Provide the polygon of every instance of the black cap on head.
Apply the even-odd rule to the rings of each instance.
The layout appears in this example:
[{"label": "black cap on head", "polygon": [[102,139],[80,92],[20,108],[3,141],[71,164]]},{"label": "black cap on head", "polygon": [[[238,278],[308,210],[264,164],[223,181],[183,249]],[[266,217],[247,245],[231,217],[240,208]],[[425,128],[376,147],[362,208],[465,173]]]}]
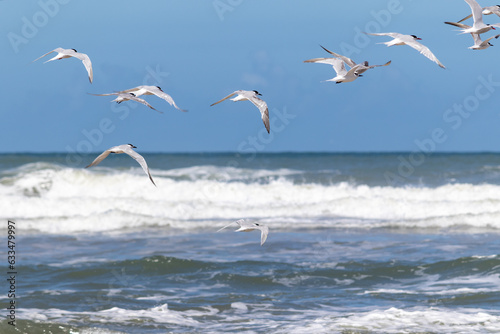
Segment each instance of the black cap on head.
[{"label": "black cap on head", "polygon": [[78,51],[75,49],[70,49],[72,50],[76,52]]},{"label": "black cap on head", "polygon": [[157,86],[156,87],[161,91],[162,91],[161,87]]},{"label": "black cap on head", "polygon": [[132,148],[136,148],[136,146],[134,146],[134,145],[129,143],[128,145],[132,147]]},{"label": "black cap on head", "polygon": [[254,90],[252,91],[254,92],[258,95],[263,95],[258,92],[259,91]]}]

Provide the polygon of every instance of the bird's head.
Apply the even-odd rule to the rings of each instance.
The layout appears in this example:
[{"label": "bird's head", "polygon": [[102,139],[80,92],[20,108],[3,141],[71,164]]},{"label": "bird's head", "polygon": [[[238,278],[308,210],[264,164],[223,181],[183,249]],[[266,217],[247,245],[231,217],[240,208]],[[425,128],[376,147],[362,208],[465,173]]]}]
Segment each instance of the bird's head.
[{"label": "bird's head", "polygon": [[369,62],[367,61],[365,61],[361,64],[364,66],[368,67],[369,66]]},{"label": "bird's head", "polygon": [[420,38],[415,35],[410,35],[416,40],[421,40],[421,38]]},{"label": "bird's head", "polygon": [[131,95],[135,97],[136,96],[135,93],[128,93]]},{"label": "bird's head", "polygon": [[136,146],[133,146],[135,145],[128,143],[130,144],[126,144],[132,148],[136,148]]},{"label": "bird's head", "polygon": [[259,91],[253,90],[253,92],[257,95],[258,95],[262,96],[263,95],[258,92]]},{"label": "bird's head", "polygon": [[78,52],[77,51],[76,49],[70,49],[73,50],[74,52]]},{"label": "bird's head", "polygon": [[157,86],[156,87],[161,91],[162,91],[161,87]]},{"label": "bird's head", "polygon": [[489,46],[495,46],[489,42],[488,43]]}]

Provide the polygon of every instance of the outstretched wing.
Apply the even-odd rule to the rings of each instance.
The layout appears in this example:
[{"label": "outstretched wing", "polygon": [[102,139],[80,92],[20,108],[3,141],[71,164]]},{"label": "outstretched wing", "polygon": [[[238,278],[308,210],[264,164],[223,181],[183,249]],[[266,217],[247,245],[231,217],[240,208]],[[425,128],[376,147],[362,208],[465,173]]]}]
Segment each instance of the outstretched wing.
[{"label": "outstretched wing", "polygon": [[232,93],[220,100],[210,105],[211,106],[215,105],[227,99],[232,97],[233,96],[237,94],[236,90],[235,92]]},{"label": "outstretched wing", "polygon": [[142,86],[142,88],[159,97],[163,99],[169,103],[170,105],[183,112],[187,112],[187,110],[182,109],[177,106],[172,97],[168,94],[159,89],[158,87],[154,86]]},{"label": "outstretched wing", "polygon": [[125,96],[127,99],[135,101],[147,106],[152,109],[160,113],[164,113],[162,112],[157,110],[148,103],[148,102],[141,98],[139,98],[130,93],[126,93],[128,94],[120,94],[117,96]]},{"label": "outstretched wing", "polygon": [[267,238],[269,231],[269,230],[268,226],[262,225],[259,228],[261,232],[261,247],[264,244]]},{"label": "outstretched wing", "polygon": [[366,33],[366,32],[364,33],[368,35],[379,36],[389,36],[393,38],[399,38],[405,35],[402,34],[393,32],[385,33]]},{"label": "outstretched wing", "polygon": [[459,22],[455,23],[456,22],[443,22],[446,24],[455,26],[460,28],[465,29],[471,28],[471,26],[464,24],[463,24]]},{"label": "outstretched wing", "polygon": [[85,167],[86,168],[91,167],[98,164],[108,156],[108,155],[112,152],[108,149],[101,154],[90,164]]},{"label": "outstretched wing", "polygon": [[51,53],[56,52],[60,52],[58,51],[63,49],[61,48],[57,48],[53,50],[49,52],[48,52],[45,54],[32,61],[33,62],[34,62],[46,56]]},{"label": "outstretched wing", "polygon": [[260,111],[263,122],[268,133],[270,133],[270,129],[269,112],[268,108],[267,103],[258,97],[256,96],[251,96],[253,97],[249,97],[249,101],[253,103],[259,110]]},{"label": "outstretched wing", "polygon": [[115,93],[110,93],[102,94],[98,94],[88,93],[89,95],[98,96],[110,96],[115,95],[119,95],[122,93],[117,92]]},{"label": "outstretched wing", "polygon": [[470,7],[472,11],[472,14],[474,22],[474,26],[476,26],[478,24],[484,24],[482,14],[483,9],[482,8],[475,0],[465,0],[465,1]]},{"label": "outstretched wing", "polygon": [[429,59],[436,63],[442,68],[444,69],[445,67],[438,59],[430,50],[429,48],[418,42],[414,40],[409,40],[405,43],[409,46],[415,49],[421,53],[423,55]]},{"label": "outstretched wing", "polygon": [[320,45],[325,51],[329,53],[338,58],[342,59],[348,66],[352,68],[352,67],[356,66],[356,63],[351,59],[347,57],[336,53],[331,51]]},{"label": "outstretched wing", "polygon": [[244,222],[244,219],[240,219],[240,220],[233,222],[232,222],[229,224],[221,228],[216,232],[218,232],[234,224],[235,223],[236,223],[241,226],[241,223]]},{"label": "outstretched wing", "polygon": [[128,146],[124,148],[123,149],[124,153],[128,154],[130,156],[139,163],[148,176],[152,183],[156,186],[155,182],[154,182],[149,170],[149,169],[145,160],[141,155]]},{"label": "outstretched wing", "polygon": [[88,75],[90,83],[94,82],[93,81],[93,75],[92,64],[90,59],[87,54],[81,53],[75,53],[70,56],[72,56],[81,60],[88,73]]},{"label": "outstretched wing", "polygon": [[457,22],[458,23],[460,23],[472,17],[472,14],[469,15],[462,19]]},{"label": "outstretched wing", "polygon": [[339,75],[345,75],[347,72],[343,60],[338,58],[315,58],[313,59],[306,60],[303,62],[308,63],[321,63],[331,65],[334,69],[338,76]]}]

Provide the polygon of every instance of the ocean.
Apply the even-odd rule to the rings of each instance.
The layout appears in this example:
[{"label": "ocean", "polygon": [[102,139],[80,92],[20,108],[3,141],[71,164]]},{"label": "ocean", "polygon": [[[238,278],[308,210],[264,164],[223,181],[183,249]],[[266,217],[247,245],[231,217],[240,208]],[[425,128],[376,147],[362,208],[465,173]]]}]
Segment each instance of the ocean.
[{"label": "ocean", "polygon": [[[112,155],[95,167],[84,169],[97,155],[35,154],[0,154],[0,236],[2,275],[0,333],[364,333],[500,333],[500,154],[429,154],[410,152],[377,154],[282,153],[249,155],[235,154],[144,154],[157,187],[153,185],[138,164],[127,155]],[[259,231],[235,234],[236,224],[218,232],[221,227],[241,219],[269,226],[269,237],[261,247]]]}]

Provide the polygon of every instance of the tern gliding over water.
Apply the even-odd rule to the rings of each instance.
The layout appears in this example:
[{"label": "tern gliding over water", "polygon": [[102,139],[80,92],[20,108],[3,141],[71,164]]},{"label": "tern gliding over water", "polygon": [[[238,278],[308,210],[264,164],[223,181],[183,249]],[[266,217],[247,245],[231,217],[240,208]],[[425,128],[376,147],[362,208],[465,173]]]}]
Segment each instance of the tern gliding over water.
[{"label": "tern gliding over water", "polygon": [[237,90],[220,100],[210,105],[211,106],[215,105],[225,100],[230,98],[235,95],[238,95],[230,100],[233,101],[245,101],[247,100],[253,103],[259,110],[266,129],[269,134],[270,130],[269,113],[268,108],[266,102],[259,98],[258,95],[262,95],[254,89],[253,91]]},{"label": "tern gliding over water", "polygon": [[53,52],[59,53],[54,57],[44,62],[45,63],[55,60],[59,60],[67,58],[74,57],[81,60],[87,71],[90,83],[92,83],[93,79],[93,75],[92,66],[90,59],[87,55],[83,53],[79,53],[74,49],[63,49],[59,47],[45,54],[38,58],[33,61],[34,62],[39,59],[44,57],[49,54]]},{"label": "tern gliding over water", "polygon": [[138,162],[149,177],[152,183],[156,186],[150,173],[149,169],[145,160],[142,156],[133,150],[136,146],[129,144],[122,144],[124,145],[115,146],[108,149],[98,156],[92,163],[85,167],[86,168],[91,167],[98,164],[103,160],[111,153],[120,154],[125,153],[127,154]]},{"label": "tern gliding over water", "polygon": [[389,47],[396,45],[407,45],[417,50],[423,55],[434,62],[438,64],[441,68],[445,68],[445,67],[430,50],[430,49],[417,41],[422,39],[414,35],[406,35],[398,33],[391,32],[389,33],[365,33],[369,35],[380,36],[388,36],[393,38],[393,40],[386,42],[381,43]]},{"label": "tern gliding over water", "polygon": [[265,243],[269,230],[267,226],[256,223],[254,223],[246,222],[244,218],[234,222],[223,227],[216,232],[218,232],[225,228],[230,226],[235,223],[239,225],[240,227],[234,232],[250,232],[256,230],[260,230],[261,232],[261,246]]}]

